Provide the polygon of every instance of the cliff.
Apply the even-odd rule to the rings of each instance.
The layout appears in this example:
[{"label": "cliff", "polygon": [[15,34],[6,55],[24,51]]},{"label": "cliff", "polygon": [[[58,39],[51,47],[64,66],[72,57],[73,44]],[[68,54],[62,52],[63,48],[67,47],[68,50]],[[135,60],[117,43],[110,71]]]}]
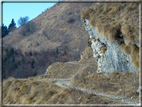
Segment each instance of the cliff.
[{"label": "cliff", "polygon": [[121,72],[131,72],[136,73],[139,69],[139,55],[140,57],[139,48],[140,48],[139,33],[139,5],[138,3],[97,3],[99,4],[94,4],[90,7],[88,8],[84,8],[81,12],[81,19],[84,23],[85,27],[88,32],[90,36],[91,47],[93,50],[93,56],[94,56],[98,63],[98,68],[97,72],[99,73],[103,72],[105,75],[114,71]]}]

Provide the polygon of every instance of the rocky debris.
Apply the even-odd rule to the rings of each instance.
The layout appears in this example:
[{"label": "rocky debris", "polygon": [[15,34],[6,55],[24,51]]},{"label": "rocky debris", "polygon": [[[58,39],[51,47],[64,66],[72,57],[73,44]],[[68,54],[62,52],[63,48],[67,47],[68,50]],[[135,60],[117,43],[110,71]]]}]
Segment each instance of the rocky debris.
[{"label": "rocky debris", "polygon": [[102,66],[101,62],[102,64],[103,57],[103,53],[101,51],[102,48],[106,46],[102,43],[98,41],[100,40],[93,41],[95,40],[92,40],[92,45],[91,46],[93,50],[93,58],[94,56],[97,62],[98,62],[98,66],[97,73],[101,73],[102,71],[101,66]]}]

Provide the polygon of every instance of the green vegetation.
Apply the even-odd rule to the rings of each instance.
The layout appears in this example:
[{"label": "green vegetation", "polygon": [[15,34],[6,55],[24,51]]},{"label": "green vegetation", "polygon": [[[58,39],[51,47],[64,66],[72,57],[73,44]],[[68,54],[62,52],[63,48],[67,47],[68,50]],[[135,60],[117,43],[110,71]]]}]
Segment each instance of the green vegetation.
[{"label": "green vegetation", "polygon": [[21,61],[24,63],[25,61],[26,60],[22,57]]},{"label": "green vegetation", "polygon": [[12,62],[15,62],[15,57],[13,56]]},{"label": "green vegetation", "polygon": [[33,76],[37,76],[37,73],[35,71],[32,76],[35,77]]},{"label": "green vegetation", "polygon": [[31,65],[32,70],[34,67],[35,60],[33,59],[32,58]]},{"label": "green vegetation", "polygon": [[56,50],[56,54],[59,54],[59,51],[57,47]]},{"label": "green vegetation", "polygon": [[91,47],[92,43],[90,40],[90,38],[88,38],[88,46]]},{"label": "green vegetation", "polygon": [[32,52],[30,50],[30,56],[32,56]]},{"label": "green vegetation", "polygon": [[[14,49],[12,47],[10,50],[6,49],[6,55],[4,59],[4,63],[5,62],[12,56],[15,57],[13,56],[14,54]],[[13,62],[15,60],[13,57]]]},{"label": "green vegetation", "polygon": [[16,70],[18,67],[18,66],[15,62],[14,67]]}]

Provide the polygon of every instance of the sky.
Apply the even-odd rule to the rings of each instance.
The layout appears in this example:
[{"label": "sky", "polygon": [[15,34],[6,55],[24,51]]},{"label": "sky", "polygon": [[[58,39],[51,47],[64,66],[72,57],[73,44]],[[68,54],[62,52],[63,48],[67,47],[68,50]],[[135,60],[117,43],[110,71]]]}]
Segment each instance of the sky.
[{"label": "sky", "polygon": [[27,17],[29,17],[29,21],[33,19],[43,12],[48,8],[49,8],[55,4],[56,3],[3,3],[3,24],[7,26],[8,27],[11,22],[11,21],[13,18],[16,24],[16,27],[19,27],[18,23],[18,19],[21,17],[29,16]]}]

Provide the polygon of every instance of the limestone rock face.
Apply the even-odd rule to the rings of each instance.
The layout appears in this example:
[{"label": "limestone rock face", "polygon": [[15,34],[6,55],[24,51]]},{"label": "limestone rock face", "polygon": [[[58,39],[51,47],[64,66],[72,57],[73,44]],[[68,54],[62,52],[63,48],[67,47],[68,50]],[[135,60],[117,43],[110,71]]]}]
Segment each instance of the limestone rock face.
[{"label": "limestone rock face", "polygon": [[96,28],[89,25],[89,22],[86,18],[84,21],[86,30],[87,30],[90,36],[91,42],[92,42],[91,47],[93,50],[93,55],[97,61],[98,63],[98,68],[97,72],[99,73],[104,72],[102,73],[106,74],[110,73],[114,71],[121,72],[132,72],[134,73],[138,71],[138,68],[135,68],[132,64],[130,60],[130,55],[126,55],[121,51],[120,46],[121,43],[117,41],[111,42],[105,38],[106,39],[100,38],[100,37],[96,30]]}]

